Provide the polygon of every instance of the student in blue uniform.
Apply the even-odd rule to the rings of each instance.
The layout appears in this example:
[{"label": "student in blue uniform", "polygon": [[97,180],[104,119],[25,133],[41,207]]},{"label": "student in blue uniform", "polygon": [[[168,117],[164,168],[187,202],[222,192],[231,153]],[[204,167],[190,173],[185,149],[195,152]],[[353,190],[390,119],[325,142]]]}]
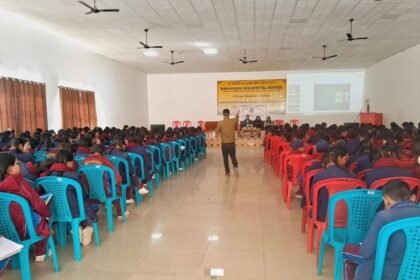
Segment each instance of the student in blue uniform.
[{"label": "student in blue uniform", "polygon": [[[310,187],[310,199],[313,200],[313,187],[317,182],[328,179],[339,178],[355,178],[356,176],[345,167],[346,163],[348,159],[348,153],[346,149],[340,145],[336,145],[331,148],[327,154],[323,158],[322,164],[325,169],[314,176],[312,183]],[[324,188],[320,188],[318,196],[318,205],[317,220],[324,221],[326,217],[328,206],[328,191]]]},{"label": "student in blue uniform", "polygon": [[[404,182],[400,180],[394,180],[389,182],[384,186],[383,191],[385,210],[378,212],[375,217],[360,247],[359,253],[364,261],[359,266],[357,270],[355,279],[360,280],[366,280],[371,279],[374,267],[376,254],[378,236],[381,229],[386,225],[392,222],[407,218],[420,216],[420,209],[415,202],[415,196],[411,195],[409,186]],[[387,251],[382,279],[397,279],[400,267],[403,260],[406,244],[405,235],[401,232],[396,232],[391,238],[389,242]]]},{"label": "student in blue uniform", "polygon": [[385,178],[394,177],[409,177],[413,176],[413,170],[401,168],[396,165],[395,161],[391,159],[386,157],[387,153],[386,153],[381,149],[372,151],[371,156],[373,168],[369,171],[368,171],[364,177],[364,181],[370,186],[374,182],[381,179]]}]

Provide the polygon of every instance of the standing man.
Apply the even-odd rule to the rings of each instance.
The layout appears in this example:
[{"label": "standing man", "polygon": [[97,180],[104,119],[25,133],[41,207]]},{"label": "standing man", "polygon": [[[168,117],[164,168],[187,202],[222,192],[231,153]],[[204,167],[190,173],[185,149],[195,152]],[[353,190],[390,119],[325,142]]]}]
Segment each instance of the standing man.
[{"label": "standing man", "polygon": [[238,163],[236,157],[235,134],[235,129],[239,120],[239,109],[234,119],[230,119],[230,113],[229,109],[223,109],[223,115],[224,119],[221,121],[219,121],[216,130],[217,135],[221,134],[221,142],[222,152],[226,176],[230,176],[230,170],[228,157],[230,156],[232,163],[235,176],[239,176],[238,167]]}]

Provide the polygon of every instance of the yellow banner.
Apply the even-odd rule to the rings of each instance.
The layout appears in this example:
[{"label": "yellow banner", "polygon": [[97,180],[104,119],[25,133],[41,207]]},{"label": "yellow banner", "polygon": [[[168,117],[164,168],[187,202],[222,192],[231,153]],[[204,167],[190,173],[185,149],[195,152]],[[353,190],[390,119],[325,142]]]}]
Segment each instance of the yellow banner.
[{"label": "yellow banner", "polygon": [[[225,81],[218,81],[217,87],[218,109],[218,113],[221,114],[221,111],[225,108],[234,109],[246,106],[258,106],[258,111],[262,114],[266,115],[271,114],[281,114],[285,113],[286,103],[286,79],[273,79],[271,80],[247,80]],[[261,112],[262,109],[265,112]]]}]

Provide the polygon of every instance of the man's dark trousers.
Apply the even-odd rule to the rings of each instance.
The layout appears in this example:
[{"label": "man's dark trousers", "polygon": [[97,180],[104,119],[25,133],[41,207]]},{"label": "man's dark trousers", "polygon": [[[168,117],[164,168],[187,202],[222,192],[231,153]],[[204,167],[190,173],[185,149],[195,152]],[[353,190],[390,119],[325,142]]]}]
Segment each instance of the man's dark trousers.
[{"label": "man's dark trousers", "polygon": [[228,175],[230,172],[229,162],[228,158],[230,155],[230,157],[232,161],[233,168],[237,168],[238,167],[238,163],[236,157],[236,148],[235,143],[222,143],[222,151],[225,170],[225,171]]}]

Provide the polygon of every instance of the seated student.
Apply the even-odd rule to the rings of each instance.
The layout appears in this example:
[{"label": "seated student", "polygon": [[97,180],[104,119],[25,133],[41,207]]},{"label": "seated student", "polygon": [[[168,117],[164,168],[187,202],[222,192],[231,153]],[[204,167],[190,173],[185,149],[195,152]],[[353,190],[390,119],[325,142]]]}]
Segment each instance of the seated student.
[{"label": "seated student", "polygon": [[418,139],[417,139],[413,147],[413,152],[414,158],[416,163],[414,168],[414,172],[413,172],[415,177],[419,179],[420,179],[420,138]]},{"label": "seated student", "polygon": [[[312,201],[313,195],[313,187],[317,182],[328,179],[339,178],[356,178],[356,175],[349,171],[345,166],[346,162],[348,159],[348,153],[346,149],[339,145],[336,145],[331,148],[327,154],[323,157],[322,163],[324,170],[315,175],[311,184],[310,189],[310,198]],[[318,206],[317,219],[324,222],[327,214],[328,204],[328,199],[329,199],[327,190],[324,188],[320,188],[318,196]]]},{"label": "seated student", "polygon": [[274,126],[274,122],[272,121],[270,116],[267,116],[265,121],[264,123],[264,127],[266,128],[270,126]]},{"label": "seated student", "polygon": [[54,148],[54,144],[52,141],[52,135],[48,132],[44,132],[41,136],[39,144],[35,151],[45,151],[47,152]]},{"label": "seated student", "polygon": [[[124,140],[122,136],[116,135],[113,139],[111,148],[107,152],[107,154],[120,157],[126,159],[128,163],[129,169],[128,171],[131,179],[132,188],[138,189],[140,195],[144,195],[150,192],[143,185],[142,187],[139,181],[134,168],[131,162],[129,155],[125,151],[126,149]],[[132,192],[130,189],[127,193],[127,204],[132,204],[135,202],[132,198]],[[126,172],[125,168],[119,168],[120,174],[122,175],[123,183],[125,183],[126,174],[121,172]]]},{"label": "seated student", "polygon": [[[116,182],[116,186],[117,194],[119,195],[121,194],[121,190],[122,178],[119,172],[112,163],[111,161],[104,156],[105,149],[101,144],[97,144],[92,147],[93,154],[88,155],[83,162],[84,165],[104,165],[113,169],[115,176]],[[122,219],[122,212],[121,205],[119,200],[115,200],[113,203],[116,209],[118,219]],[[110,185],[109,187],[110,182],[108,178],[104,177],[104,181],[105,191],[107,195],[110,195]],[[86,189],[88,194],[89,185],[83,181],[83,185]],[[129,211],[125,211],[125,215],[127,216],[129,215]]]},{"label": "seated student", "polygon": [[[362,260],[357,269],[355,279],[360,280],[368,280],[372,278],[375,262],[377,243],[380,230],[386,225],[392,222],[407,218],[416,217],[420,216],[420,209],[415,202],[415,196],[411,194],[408,184],[400,180],[394,180],[387,183],[383,189],[383,196],[385,209],[377,213],[364,239],[356,253],[361,256]],[[390,238],[387,249],[382,279],[397,279],[400,267],[403,260],[406,244],[406,238],[402,232],[397,232]],[[348,279],[352,279],[352,275],[348,275]]]},{"label": "seated student", "polygon": [[391,177],[413,177],[413,171],[409,169],[399,168],[395,160],[386,157],[387,153],[382,149],[379,150],[372,151],[371,155],[372,165],[372,169],[367,172],[363,179],[368,185],[368,187],[374,182],[381,179]]},{"label": "seated student", "polygon": [[77,150],[76,151],[76,156],[87,156],[90,154],[91,154],[92,140],[90,137],[84,136],[85,137],[81,137],[79,141],[79,146]]},{"label": "seated student", "polygon": [[24,163],[28,162],[32,160],[32,154],[29,152],[31,147],[30,148],[30,143],[29,139],[23,140],[25,139],[20,138],[16,138],[12,140],[11,147],[9,151],[9,153],[13,154],[19,161]]},{"label": "seated student", "polygon": [[329,143],[325,140],[321,139],[315,143],[315,152],[312,158],[313,162],[314,161],[308,168],[306,172],[310,172],[309,171],[322,168],[322,160],[326,152],[327,153],[329,149]]},{"label": "seated student", "polygon": [[254,119],[253,126],[256,128],[263,129],[264,127],[264,123],[261,119],[260,116],[256,116],[255,121]]},{"label": "seated student", "polygon": [[[8,153],[0,153],[0,192],[5,192],[19,195],[27,200],[32,210],[32,219],[36,232],[45,239],[34,244],[35,262],[41,262],[45,260],[47,243],[47,239],[50,235],[48,223],[46,219],[51,217],[49,210],[35,190],[27,181],[23,179],[19,166],[15,157]],[[25,239],[26,235],[26,222],[21,208],[13,203],[10,207],[10,211],[13,222],[21,239]]]},{"label": "seated student", "polygon": [[[40,177],[49,176],[53,176],[64,177],[72,179],[78,181],[82,185],[79,175],[74,168],[74,164],[73,155],[71,152],[64,150],[59,150],[56,155],[56,163],[53,164],[48,171],[42,173]],[[82,245],[86,246],[90,244],[93,231],[92,227],[87,225],[97,222],[98,218],[95,211],[91,205],[86,202],[87,198],[86,194],[83,192],[84,206],[87,221],[81,222],[79,231],[80,237],[80,241]],[[80,217],[78,201],[76,193],[74,189],[70,187],[67,187],[67,198],[69,206],[73,217]]]},{"label": "seated student", "polygon": [[135,153],[140,155],[143,157],[144,161],[144,166],[145,178],[143,182],[142,181],[144,187],[148,186],[147,185],[147,182],[151,181],[153,176],[152,173],[153,172],[151,159],[147,154],[146,146],[145,148],[143,145],[143,136],[139,135],[136,135],[131,133],[127,135],[126,140],[126,151],[131,153]]},{"label": "seated student", "polygon": [[358,160],[362,158],[367,158],[362,160],[369,160],[370,154],[370,141],[368,140],[362,140],[359,145],[359,149],[356,153],[349,156],[349,160],[347,162],[347,167],[349,166]]},{"label": "seated student", "polygon": [[39,178],[42,173],[48,171],[50,167],[56,161],[52,158],[47,158],[43,160],[36,163],[35,164],[32,160],[26,163],[19,162],[20,170],[23,177],[23,178],[27,179],[31,181],[34,181]]}]

